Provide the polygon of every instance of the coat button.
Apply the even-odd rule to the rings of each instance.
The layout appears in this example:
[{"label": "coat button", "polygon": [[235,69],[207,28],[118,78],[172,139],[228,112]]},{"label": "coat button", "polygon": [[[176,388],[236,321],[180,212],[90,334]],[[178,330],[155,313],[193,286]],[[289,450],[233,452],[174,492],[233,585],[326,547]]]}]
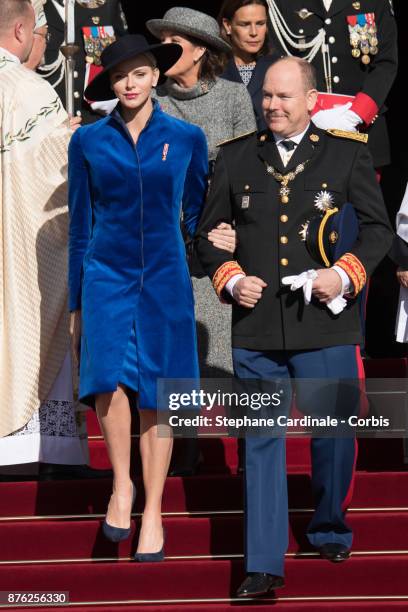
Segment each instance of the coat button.
[{"label": "coat button", "polygon": [[288,238],[285,236],[281,236],[280,239],[281,244],[287,244],[288,242]]},{"label": "coat button", "polygon": [[280,216],[280,220],[282,223],[286,223],[288,220],[288,216],[286,215],[282,215]]},{"label": "coat button", "polygon": [[244,190],[247,191],[250,189],[250,185],[247,184],[244,186]]},{"label": "coat button", "polygon": [[75,70],[74,73],[74,78],[78,78],[79,74],[78,76],[78,71]]},{"label": "coat button", "polygon": [[334,64],[338,62],[338,58],[336,57],[332,57],[332,63]]},{"label": "coat button", "polygon": [[283,266],[287,266],[289,262],[288,261],[286,258],[282,258],[280,261],[281,265]]},{"label": "coat button", "polygon": [[325,18],[325,24],[330,25],[332,22],[331,18],[327,18],[326,20]]},{"label": "coat button", "polygon": [[340,81],[340,77],[338,76],[334,76],[333,78],[333,82],[335,83],[339,83]]},{"label": "coat button", "polygon": [[75,96],[73,97],[77,99],[81,97],[80,96],[79,92],[75,91],[73,95]]},{"label": "coat button", "polygon": [[334,44],[335,42],[335,38],[334,36],[330,36],[329,38],[329,42],[330,44]]},{"label": "coat button", "polygon": [[327,189],[328,185],[326,182],[323,182],[321,186],[323,189]]}]

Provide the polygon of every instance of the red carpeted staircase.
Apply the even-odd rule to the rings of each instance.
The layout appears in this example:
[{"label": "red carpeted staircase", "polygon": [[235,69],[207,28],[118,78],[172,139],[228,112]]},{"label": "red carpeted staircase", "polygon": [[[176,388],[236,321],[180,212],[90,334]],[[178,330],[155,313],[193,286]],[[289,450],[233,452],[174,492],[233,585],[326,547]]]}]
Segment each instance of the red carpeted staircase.
[{"label": "red carpeted staircase", "polygon": [[[274,609],[290,612],[369,611],[408,610],[408,472],[404,468],[402,444],[400,440],[361,440],[354,495],[348,518],[355,534],[352,558],[344,564],[335,565],[320,559],[308,545],[304,533],[312,509],[308,439],[291,438],[287,441],[291,532],[286,565],[286,587],[268,599],[242,603],[234,599],[234,593],[244,576],[242,536],[242,482],[237,472],[237,440],[200,440],[205,463],[199,475],[190,479],[168,478],[163,506],[167,536],[165,563],[137,564],[130,561],[136,545],[139,515],[143,505],[143,493],[140,481],[131,540],[117,545],[110,544],[101,535],[101,523],[110,493],[111,482],[106,480],[0,483],[0,591],[69,591],[72,610],[115,611],[138,610],[142,612],[220,612],[249,606],[258,612]],[[109,467],[106,452],[94,415],[89,413],[90,449],[93,467]],[[389,360],[381,366],[379,362],[367,362],[368,375],[405,377],[405,362]]]}]

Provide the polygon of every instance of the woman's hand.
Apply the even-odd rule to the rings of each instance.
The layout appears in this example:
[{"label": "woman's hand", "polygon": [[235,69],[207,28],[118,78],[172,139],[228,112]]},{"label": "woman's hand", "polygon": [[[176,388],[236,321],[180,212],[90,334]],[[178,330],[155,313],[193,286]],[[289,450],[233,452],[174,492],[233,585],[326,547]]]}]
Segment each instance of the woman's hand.
[{"label": "woman's hand", "polygon": [[218,248],[229,252],[234,253],[237,243],[236,231],[232,227],[230,224],[222,222],[223,223],[218,224],[216,228],[212,229],[208,234],[208,239],[214,246]]},{"label": "woman's hand", "polygon": [[70,321],[70,326],[71,348],[72,354],[74,362],[76,367],[79,367],[80,355],[81,324],[81,310],[78,310],[71,312]]},{"label": "woman's hand", "polygon": [[407,288],[408,288],[408,271],[406,271],[399,269],[396,274],[397,274],[397,277],[398,281],[402,287]]},{"label": "woman's hand", "polygon": [[69,123],[70,129],[74,132],[81,126],[82,118],[81,116],[74,116],[76,117],[69,116]]}]

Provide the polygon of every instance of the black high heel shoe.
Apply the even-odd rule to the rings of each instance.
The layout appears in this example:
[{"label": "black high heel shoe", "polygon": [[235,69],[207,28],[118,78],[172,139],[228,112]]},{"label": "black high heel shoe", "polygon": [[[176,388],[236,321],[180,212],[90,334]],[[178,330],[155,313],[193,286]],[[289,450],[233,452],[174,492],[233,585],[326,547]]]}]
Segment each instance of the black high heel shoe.
[{"label": "black high heel shoe", "polygon": [[134,560],[138,562],[159,562],[164,560],[164,554],[165,534],[165,530],[163,527],[163,544],[161,550],[157,552],[151,553],[138,553],[136,552],[134,556]]},{"label": "black high heel shoe", "polygon": [[[127,528],[121,528],[109,525],[105,519],[102,525],[102,530],[105,537],[109,540],[116,543],[127,539],[130,535],[131,531],[131,527]],[[133,482],[132,484],[133,486],[132,500],[132,504],[131,508],[133,509],[136,497],[136,488]]]}]

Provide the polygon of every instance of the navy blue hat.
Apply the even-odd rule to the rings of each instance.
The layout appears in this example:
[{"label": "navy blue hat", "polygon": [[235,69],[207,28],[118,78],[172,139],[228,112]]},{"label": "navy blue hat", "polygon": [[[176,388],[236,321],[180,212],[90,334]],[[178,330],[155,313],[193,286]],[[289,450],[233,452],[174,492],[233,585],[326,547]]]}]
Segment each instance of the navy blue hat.
[{"label": "navy blue hat", "polygon": [[312,217],[308,223],[305,234],[305,240],[307,249],[312,258],[320,264],[329,267],[335,263],[342,255],[351,250],[358,237],[359,231],[359,222],[354,208],[350,203],[346,203],[339,209],[330,209],[323,214]]},{"label": "navy blue hat", "polygon": [[155,57],[159,71],[163,74],[169,70],[178,60],[181,57],[183,50],[181,46],[174,43],[160,44],[149,44],[143,35],[132,35],[123,36],[104,49],[101,55],[101,62],[103,69],[91,82],[86,89],[84,93],[85,98],[94,101],[114,99],[116,97],[111,88],[109,75],[109,71],[121,62],[132,58],[142,54],[150,53]]}]

